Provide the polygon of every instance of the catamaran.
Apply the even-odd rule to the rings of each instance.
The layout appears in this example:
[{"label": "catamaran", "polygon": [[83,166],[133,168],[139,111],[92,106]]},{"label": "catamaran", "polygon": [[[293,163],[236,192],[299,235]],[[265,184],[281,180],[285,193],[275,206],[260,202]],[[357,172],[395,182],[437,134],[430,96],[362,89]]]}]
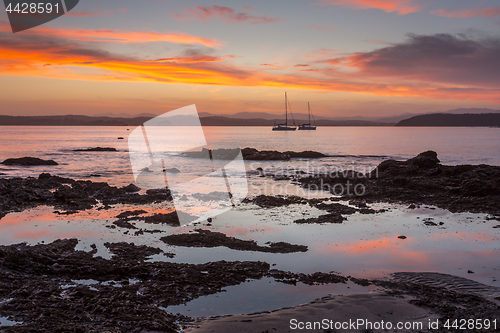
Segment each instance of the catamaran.
[{"label": "catamaran", "polygon": [[[316,126],[311,126],[311,114],[309,102],[308,103],[308,109],[309,119],[309,123],[303,124],[298,127],[299,130],[316,130]],[[314,116],[313,119],[313,120],[315,124]]]},{"label": "catamaran", "polygon": [[[274,131],[295,131],[297,127],[293,126],[288,126],[288,119],[287,115],[288,111],[288,106],[287,95],[285,91],[285,123],[281,124],[275,124],[272,129]],[[294,124],[295,126],[295,122],[293,122]],[[293,114],[292,117],[293,119]]]}]

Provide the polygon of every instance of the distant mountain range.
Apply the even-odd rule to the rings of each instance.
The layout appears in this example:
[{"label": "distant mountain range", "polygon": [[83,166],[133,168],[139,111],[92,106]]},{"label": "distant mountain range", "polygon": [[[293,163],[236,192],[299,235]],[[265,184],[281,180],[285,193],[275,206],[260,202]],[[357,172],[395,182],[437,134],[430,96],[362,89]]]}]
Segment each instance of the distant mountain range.
[{"label": "distant mountain range", "polygon": [[475,114],[471,113],[467,114],[451,114],[441,113],[439,114],[429,114],[416,116],[403,120],[396,124],[396,126],[410,126],[433,127],[500,127],[500,113],[491,113]]},{"label": "distant mountain range", "polygon": [[[407,113],[394,116],[382,117],[360,117],[362,116],[329,118],[319,116],[315,118],[317,126],[442,126],[499,126],[495,120],[500,117],[500,110],[495,110],[480,108],[462,108],[439,113],[423,114],[415,114]],[[0,125],[7,126],[21,125],[26,126],[138,126],[158,115],[147,113],[143,113],[131,118],[128,114],[110,114],[95,116],[72,115],[54,116],[0,116]],[[217,115],[205,112],[199,113],[202,126],[271,126],[276,123],[282,123],[284,120],[282,115],[259,112],[242,112],[234,114]],[[293,116],[297,125],[306,122],[308,115],[303,113],[298,113]],[[193,119],[175,117],[176,124],[183,125],[191,125]],[[166,126],[172,125],[171,123],[159,118],[157,125]],[[291,116],[288,121],[292,123]]]},{"label": "distant mountain range", "polygon": [[[120,117],[95,117],[76,115],[66,115],[62,116],[0,116],[0,126],[135,126],[139,126],[149,120],[151,120],[151,117],[119,118]],[[200,117],[200,121],[203,126],[271,126],[276,123],[282,122],[284,119],[261,119],[257,118],[251,119],[243,119],[215,116],[209,116],[207,117]],[[382,123],[359,120],[349,120],[337,121],[325,119],[321,119],[316,121],[317,126],[388,126],[393,124]],[[153,120],[151,124],[158,126],[171,126],[174,120],[176,125],[183,126],[193,125],[193,117],[176,116],[169,119],[157,118]]]},{"label": "distant mountain range", "polygon": [[[402,120],[410,118],[414,116],[423,115],[422,113],[403,113],[398,115],[379,117],[353,116],[343,117],[335,117],[313,116],[317,120],[328,120],[344,122],[345,121],[366,121],[380,123],[395,124]],[[236,119],[251,119],[274,120],[278,119],[281,123],[284,119],[284,115],[262,112],[256,112],[246,111],[233,114],[216,114],[205,112],[199,112],[199,117],[220,117]],[[439,111],[424,113],[427,114],[441,113],[464,114],[500,113],[500,110],[496,110],[484,108],[461,108],[445,111]],[[144,113],[136,115],[132,115],[123,113],[119,114],[108,113],[99,115],[100,116],[127,118],[148,117],[152,118],[158,115],[148,113]],[[297,113],[293,112],[293,119],[290,114],[289,120],[294,119],[299,122],[302,122],[308,119],[308,113]]]}]

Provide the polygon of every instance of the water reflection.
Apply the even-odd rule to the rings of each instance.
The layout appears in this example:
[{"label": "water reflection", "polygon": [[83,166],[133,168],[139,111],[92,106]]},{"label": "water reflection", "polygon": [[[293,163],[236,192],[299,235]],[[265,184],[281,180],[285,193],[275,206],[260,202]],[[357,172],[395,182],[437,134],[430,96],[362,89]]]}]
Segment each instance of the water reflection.
[{"label": "water reflection", "polygon": [[[360,277],[382,277],[394,271],[433,271],[461,276],[487,284],[500,286],[497,269],[500,262],[500,229],[495,229],[496,221],[487,221],[484,214],[456,214],[440,209],[423,208],[414,210],[395,205],[373,205],[375,209],[388,208],[388,212],[368,215],[356,214],[347,216],[347,220],[342,224],[302,225],[294,224],[293,220],[316,216],[325,213],[307,205],[295,205],[264,210],[252,204],[246,204],[204,223],[182,227],[146,223],[142,220],[129,221],[139,230],[161,230],[161,233],[147,233],[135,235],[136,231],[118,227],[110,228],[120,212],[139,208],[132,206],[117,206],[109,210],[95,209],[71,215],[57,215],[51,207],[40,207],[20,213],[11,213],[0,220],[0,243],[5,245],[22,242],[33,244],[64,238],[77,237],[80,241],[78,248],[90,251],[92,243],[97,245],[99,256],[110,257],[109,251],[102,245],[106,242],[119,242],[124,241],[154,246],[177,255],[171,259],[161,255],[153,256],[151,260],[166,260],[176,262],[201,263],[219,260],[262,260],[276,265],[276,269],[305,273],[337,271],[342,274]],[[281,241],[309,246],[309,251],[304,253],[278,254],[231,250],[223,247],[209,248],[194,248],[167,246],[159,239],[168,234],[185,233],[200,227],[224,233],[231,237],[256,240],[261,246],[269,241],[276,242]],[[147,212],[145,216],[172,211],[159,205],[140,206]],[[444,223],[440,226],[428,226],[423,223],[429,219]],[[407,239],[398,239],[403,234]],[[476,274],[467,274],[470,269]]]}]

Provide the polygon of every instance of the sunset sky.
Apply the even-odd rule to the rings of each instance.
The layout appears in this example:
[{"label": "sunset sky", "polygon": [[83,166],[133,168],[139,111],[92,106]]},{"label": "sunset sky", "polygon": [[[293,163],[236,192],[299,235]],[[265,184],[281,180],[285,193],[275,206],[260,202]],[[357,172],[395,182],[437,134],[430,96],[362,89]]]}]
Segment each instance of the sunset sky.
[{"label": "sunset sky", "polygon": [[62,17],[36,28],[13,34],[3,6],[0,15],[0,114],[20,115],[80,114],[84,115],[160,113],[195,103],[199,112],[226,113],[253,111],[283,114],[283,93],[287,90],[293,111],[306,113],[308,100],[316,115],[332,117],[374,117],[475,107],[500,109],[500,0],[367,0],[209,1],[174,0],[115,1],[81,0],[75,9]]}]

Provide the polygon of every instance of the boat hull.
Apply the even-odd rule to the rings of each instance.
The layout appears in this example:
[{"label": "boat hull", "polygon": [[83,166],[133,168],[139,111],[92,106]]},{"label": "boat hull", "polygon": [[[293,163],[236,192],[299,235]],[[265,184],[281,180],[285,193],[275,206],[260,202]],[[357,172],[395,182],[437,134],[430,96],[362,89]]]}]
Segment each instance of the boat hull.
[{"label": "boat hull", "polygon": [[275,131],[294,131],[297,129],[294,127],[273,127],[272,130]]},{"label": "boat hull", "polygon": [[297,129],[300,130],[316,130],[316,126],[301,126]]}]

